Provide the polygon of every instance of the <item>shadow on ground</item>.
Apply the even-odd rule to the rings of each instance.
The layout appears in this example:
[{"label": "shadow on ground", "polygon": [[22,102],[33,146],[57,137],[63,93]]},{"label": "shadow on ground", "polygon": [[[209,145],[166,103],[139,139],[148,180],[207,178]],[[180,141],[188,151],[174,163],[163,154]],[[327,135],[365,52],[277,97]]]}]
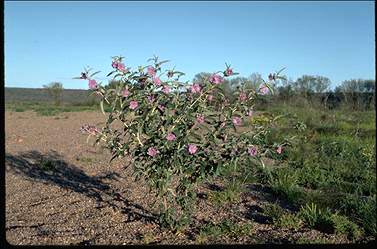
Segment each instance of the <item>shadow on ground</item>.
[{"label": "shadow on ground", "polygon": [[[30,179],[47,184],[56,185],[62,188],[73,191],[94,199],[97,203],[96,208],[101,208],[105,205],[121,209],[121,212],[128,216],[128,223],[137,220],[142,220],[146,222],[157,222],[156,214],[150,213],[141,206],[131,202],[117,193],[107,184],[102,181],[105,179],[117,180],[121,176],[115,172],[109,172],[96,176],[89,176],[82,170],[76,166],[68,163],[64,161],[61,155],[55,151],[51,151],[47,154],[43,154],[38,151],[32,150],[14,155],[6,153],[5,159],[7,171],[9,171]],[[124,205],[119,206],[116,204],[120,202]]]}]

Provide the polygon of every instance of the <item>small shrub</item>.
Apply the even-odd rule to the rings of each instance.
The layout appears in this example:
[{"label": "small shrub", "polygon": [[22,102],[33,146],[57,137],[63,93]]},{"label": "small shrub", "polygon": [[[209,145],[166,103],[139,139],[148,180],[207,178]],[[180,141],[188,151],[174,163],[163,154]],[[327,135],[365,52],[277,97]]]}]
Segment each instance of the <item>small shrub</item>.
[{"label": "small shrub", "polygon": [[46,107],[48,108],[39,108],[34,111],[38,112],[36,113],[42,116],[54,116],[58,114],[59,114],[60,111],[58,109],[54,108]]},{"label": "small shrub", "polygon": [[15,110],[15,112],[23,112],[26,110],[24,108],[20,107],[16,107]]},{"label": "small shrub", "polygon": [[350,221],[347,217],[337,214],[332,214],[331,218],[334,224],[335,233],[339,234],[343,234],[347,235],[348,239],[352,240],[356,240],[360,238],[361,237],[363,232],[360,229],[354,222]]},{"label": "small shrub", "polygon": [[63,92],[63,87],[62,83],[58,82],[53,82],[51,83],[43,86],[51,97],[52,97],[55,103],[55,105],[60,105]]},{"label": "small shrub", "polygon": [[263,214],[271,218],[272,222],[273,223],[277,222],[285,213],[284,209],[277,204],[268,204],[263,207]]},{"label": "small shrub", "polygon": [[312,203],[310,204],[312,205],[306,204],[306,207],[302,207],[298,214],[299,216],[305,223],[309,228],[313,228],[327,233],[333,233],[334,231],[334,224],[332,219],[331,218],[331,212],[327,209],[323,210],[318,208],[316,204]]},{"label": "small shrub", "polygon": [[40,162],[40,168],[44,171],[51,171],[55,170],[55,162],[52,160],[46,159],[42,159]]},{"label": "small shrub", "polygon": [[303,222],[299,216],[295,214],[289,213],[285,214],[284,214],[275,221],[274,224],[275,225],[278,227],[282,228],[291,229],[297,230],[303,226]]},{"label": "small shrub", "polygon": [[[196,197],[194,188],[205,179],[210,179],[218,175],[224,168],[248,164],[263,164],[261,157],[275,144],[268,144],[264,138],[270,129],[272,117],[266,117],[260,122],[254,123],[251,130],[241,132],[244,121],[250,117],[255,101],[272,91],[269,84],[280,77],[278,73],[270,76],[269,82],[262,84],[257,90],[245,85],[241,86],[228,97],[222,85],[225,78],[238,74],[227,64],[225,70],[216,72],[198,82],[190,84],[178,81],[184,73],[173,70],[162,71],[162,64],[169,61],[159,61],[158,57],[150,58],[150,65],[133,70],[126,68],[123,62],[124,57],[115,56],[112,63],[114,70],[106,76],[112,75],[115,83],[104,87],[92,77],[99,72],[91,73],[87,69],[77,79],[88,80],[88,86],[100,99],[101,110],[108,118],[105,127],[96,130],[97,143],[103,142],[112,154],[112,159],[126,156],[130,157],[135,179],[143,178],[151,190],[161,201],[160,212],[161,224],[174,229],[180,226],[189,224]],[[238,189],[230,189],[225,199],[235,199]],[[124,129],[114,129],[113,125],[114,121],[122,123]],[[104,113],[107,106],[109,111],[108,116]]]},{"label": "small shrub", "polygon": [[149,244],[155,241],[155,236],[152,234],[154,233],[149,232],[145,233],[145,234],[141,236],[141,240],[143,244]]},{"label": "small shrub", "polygon": [[197,237],[196,238],[196,242],[200,244],[208,242],[210,240],[218,238],[218,237],[226,235],[232,238],[237,238],[241,236],[249,236],[251,232],[253,226],[249,223],[245,224],[238,224],[227,220],[217,224],[210,223],[201,228]]},{"label": "small shrub", "polygon": [[363,227],[366,234],[374,236],[377,234],[376,207],[376,198],[375,196],[368,198],[361,198],[354,195],[348,195],[340,201],[339,206],[340,204],[340,210],[345,214],[353,219],[358,224]]},{"label": "small shrub", "polygon": [[209,200],[213,202],[217,205],[221,205],[234,202],[240,199],[240,195],[244,189],[240,182],[236,181],[231,182],[233,183],[228,184],[223,191],[212,191],[209,195]]},{"label": "small shrub", "polygon": [[296,174],[288,171],[278,170],[274,172],[274,176],[270,182],[272,190],[277,194],[285,198],[289,201],[296,204],[301,204],[305,198],[305,194],[300,188],[297,184],[297,178]]}]

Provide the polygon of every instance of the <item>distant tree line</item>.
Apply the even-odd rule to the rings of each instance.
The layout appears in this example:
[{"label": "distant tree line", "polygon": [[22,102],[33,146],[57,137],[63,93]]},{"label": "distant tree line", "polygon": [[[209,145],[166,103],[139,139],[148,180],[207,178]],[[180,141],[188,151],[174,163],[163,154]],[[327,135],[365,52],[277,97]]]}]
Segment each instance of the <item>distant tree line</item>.
[{"label": "distant tree line", "polygon": [[[337,108],[341,106],[349,107],[354,110],[363,110],[374,109],[375,105],[375,80],[369,79],[356,79],[346,80],[336,87],[334,91],[330,89],[331,82],[329,78],[317,75],[304,75],[295,80],[288,78],[276,80],[272,86],[275,93],[270,101],[275,101],[286,103],[295,103],[302,104],[302,101],[311,106],[320,105],[330,109]],[[260,73],[253,73],[248,77],[235,77],[231,79],[226,79],[221,86],[231,101],[235,97],[233,93],[240,87],[250,88],[256,90],[264,82]],[[202,72],[194,75],[193,82],[199,83],[212,74]]]},{"label": "distant tree line", "polygon": [[[330,89],[331,82],[329,78],[317,75],[304,75],[294,80],[291,78],[280,79],[275,81],[272,86],[274,90],[274,95],[269,98],[261,98],[261,104],[267,104],[272,102],[277,103],[281,103],[301,105],[320,106],[330,109],[342,107],[350,108],[354,110],[363,110],[374,109],[375,105],[375,80],[367,79],[355,79],[345,80],[333,90]],[[226,79],[220,86],[223,90],[225,95],[232,101],[237,97],[234,93],[238,88],[244,88],[257,90],[264,82],[261,74],[257,73],[253,73],[247,77],[239,76]],[[199,84],[209,77],[212,73],[202,72],[195,75],[192,81]],[[114,87],[120,82],[115,80],[109,80],[108,87]]]}]

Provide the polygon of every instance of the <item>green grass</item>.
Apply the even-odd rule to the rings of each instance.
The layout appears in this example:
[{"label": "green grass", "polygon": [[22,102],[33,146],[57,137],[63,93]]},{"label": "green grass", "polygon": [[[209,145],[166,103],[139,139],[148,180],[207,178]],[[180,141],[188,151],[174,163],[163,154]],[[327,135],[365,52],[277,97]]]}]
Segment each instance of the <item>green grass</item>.
[{"label": "green grass", "polygon": [[[246,167],[239,167],[235,173],[232,167],[222,173],[225,177],[225,189],[221,191],[214,191],[209,194],[210,201],[220,206],[230,202],[237,202],[244,190],[244,183],[259,183],[269,186],[278,197],[284,199],[301,211],[297,213],[290,213],[273,210],[271,216],[274,220],[274,225],[282,228],[297,229],[302,225],[330,233],[345,234],[352,240],[365,236],[377,236],[376,219],[376,147],[375,143],[376,133],[376,118],[375,111],[351,111],[344,109],[326,110],[309,106],[275,104],[266,107],[260,115],[249,121],[264,124],[268,115],[285,115],[275,125],[266,138],[266,142],[271,142],[279,140],[286,136],[296,136],[291,147],[287,147],[279,158],[283,162],[275,167],[263,168],[254,164]],[[51,104],[32,102],[33,103],[6,103],[6,110],[21,112],[29,110],[35,111],[40,115],[55,115],[62,112],[85,111],[100,111],[99,105],[68,104],[57,107]],[[213,224],[212,228],[208,227],[200,232],[204,242],[214,234],[221,233],[227,229]],[[276,155],[271,155],[272,159],[277,159]]]},{"label": "green grass", "polygon": [[222,236],[227,236],[233,238],[237,238],[241,236],[250,236],[253,225],[251,223],[243,224],[238,224],[228,220],[222,222],[217,224],[211,223],[205,225],[201,227],[199,232],[197,236],[196,237],[196,242],[199,244],[207,243],[213,240],[217,239]]},{"label": "green grass", "polygon": [[[326,230],[326,226],[331,228],[336,232],[347,230],[352,238],[358,237],[360,233],[356,226],[362,227],[368,235],[376,235],[376,167],[375,140],[376,134],[375,121],[375,111],[353,112],[341,110],[327,110],[286,106],[273,106],[268,110],[276,115],[285,114],[287,115],[270,134],[269,140],[281,139],[285,135],[298,135],[298,142],[286,150],[285,167],[278,167],[271,171],[272,177],[269,183],[275,193],[298,207],[309,208],[305,205],[313,202],[321,210],[332,210],[323,212],[317,217],[318,221],[312,221],[306,216],[306,222],[313,228]],[[337,222],[343,221],[344,225],[338,225],[336,229],[333,224],[332,214],[339,212]],[[294,125],[299,122],[305,123],[306,128],[299,131]],[[347,223],[345,219],[354,220],[356,224]],[[315,211],[311,211],[313,216],[315,218]]]},{"label": "green grass", "polygon": [[[266,168],[254,167],[247,170],[252,173],[245,182],[250,183],[256,182],[269,186],[278,197],[284,199],[301,211],[297,214],[282,212],[275,208],[269,216],[273,219],[274,226],[296,229],[302,225],[329,233],[346,234],[348,238],[354,240],[364,236],[376,236],[376,154],[375,150],[376,126],[375,111],[350,111],[346,109],[327,110],[310,106],[292,106],[275,104],[264,108],[263,115],[249,122],[265,123],[264,117],[270,114],[276,115],[283,115],[271,130],[266,139],[269,144],[282,139],[286,136],[297,136],[290,147],[286,147],[283,154],[279,156],[283,161],[274,167]],[[271,159],[277,159],[276,155],[271,155]],[[245,176],[245,171],[238,175]]]},{"label": "green grass", "polygon": [[65,103],[61,105],[57,106],[52,103],[48,102],[41,103],[39,102],[14,102],[12,103],[6,103],[5,110],[9,111],[20,112],[29,111],[33,111],[42,116],[54,116],[63,112],[70,112],[93,111],[100,111],[99,103],[92,105],[87,105],[84,103],[75,104]]},{"label": "green grass", "polygon": [[209,200],[216,205],[219,206],[229,203],[232,203],[237,201],[240,199],[240,195],[244,190],[243,186],[239,180],[235,180],[227,183],[227,185],[223,191],[211,191],[209,194]]}]

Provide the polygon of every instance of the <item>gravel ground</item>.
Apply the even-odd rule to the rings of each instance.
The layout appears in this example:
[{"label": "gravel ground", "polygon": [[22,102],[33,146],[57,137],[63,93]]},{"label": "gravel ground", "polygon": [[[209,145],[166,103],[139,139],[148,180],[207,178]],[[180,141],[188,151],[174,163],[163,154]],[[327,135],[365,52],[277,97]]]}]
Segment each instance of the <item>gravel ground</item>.
[{"label": "gravel ground", "polygon": [[[9,243],[15,245],[89,245],[96,244],[113,245],[136,244],[196,244],[200,227],[209,222],[215,223],[228,220],[241,224],[253,224],[250,234],[238,237],[220,236],[206,243],[228,244],[273,243],[291,243],[299,239],[305,238],[309,240],[322,239],[330,243],[350,243],[345,237],[321,233],[315,230],[303,229],[296,231],[276,228],[260,219],[256,219],[264,203],[275,202],[284,204],[275,199],[266,188],[256,185],[248,185],[248,191],[242,194],[239,202],[218,207],[214,205],[205,197],[211,188],[208,184],[204,184],[197,189],[204,197],[199,198],[192,225],[184,232],[176,233],[160,228],[156,222],[156,212],[151,205],[155,197],[147,193],[142,182],[133,182],[129,168],[125,168],[125,160],[115,160],[109,164],[110,153],[100,147],[94,147],[86,141],[88,137],[80,132],[80,128],[83,124],[102,125],[105,120],[103,114],[95,112],[62,113],[56,116],[39,116],[33,112],[5,112],[6,156],[6,238]],[[53,170],[45,170],[52,165],[45,162],[52,162]]]}]

